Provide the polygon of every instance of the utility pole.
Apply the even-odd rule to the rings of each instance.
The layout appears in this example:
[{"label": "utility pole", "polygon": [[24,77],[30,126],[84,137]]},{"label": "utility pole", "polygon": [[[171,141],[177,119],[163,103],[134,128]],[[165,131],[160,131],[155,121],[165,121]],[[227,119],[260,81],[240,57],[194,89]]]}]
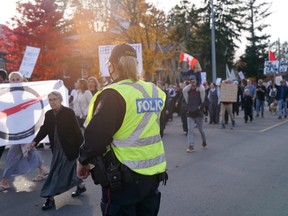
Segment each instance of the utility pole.
[{"label": "utility pole", "polygon": [[215,28],[214,11],[214,5],[213,0],[211,0],[211,20],[212,24],[211,33],[211,43],[212,51],[211,49],[212,55],[212,79],[214,83],[216,80],[216,56],[215,39]]}]

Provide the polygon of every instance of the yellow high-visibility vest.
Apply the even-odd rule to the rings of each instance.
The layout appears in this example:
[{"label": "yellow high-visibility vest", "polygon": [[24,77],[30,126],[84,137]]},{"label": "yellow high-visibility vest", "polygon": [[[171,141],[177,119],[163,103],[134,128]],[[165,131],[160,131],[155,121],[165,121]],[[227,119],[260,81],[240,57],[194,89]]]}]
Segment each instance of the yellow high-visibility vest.
[{"label": "yellow high-visibility vest", "polygon": [[93,116],[94,104],[97,98],[104,89],[114,89],[123,97],[126,103],[126,110],[123,122],[119,130],[114,134],[112,146],[114,152],[118,160],[137,173],[145,175],[152,175],[164,172],[166,168],[166,160],[163,143],[160,134],[160,115],[165,103],[166,97],[165,93],[155,85],[152,83],[142,81],[132,82],[131,80],[127,79],[108,86],[101,91],[95,94],[91,101],[88,110],[87,123],[88,125]]}]

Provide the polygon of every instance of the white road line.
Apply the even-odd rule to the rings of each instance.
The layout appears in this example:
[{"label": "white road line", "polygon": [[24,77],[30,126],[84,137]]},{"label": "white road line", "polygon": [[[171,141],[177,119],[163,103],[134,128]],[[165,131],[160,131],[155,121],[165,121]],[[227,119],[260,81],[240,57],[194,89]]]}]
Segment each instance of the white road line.
[{"label": "white road line", "polygon": [[288,122],[288,120],[284,120],[286,121],[280,122],[278,123],[266,128],[259,131],[260,133],[265,132],[279,126],[283,124]]}]

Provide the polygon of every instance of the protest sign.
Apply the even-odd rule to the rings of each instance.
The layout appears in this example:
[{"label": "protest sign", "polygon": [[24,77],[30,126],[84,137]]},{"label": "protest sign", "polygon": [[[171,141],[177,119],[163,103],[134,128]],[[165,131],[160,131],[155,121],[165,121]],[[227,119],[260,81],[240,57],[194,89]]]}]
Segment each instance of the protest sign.
[{"label": "protest sign", "polygon": [[288,72],[288,61],[265,61],[264,66],[264,74],[267,75],[286,75]]},{"label": "protest sign", "polygon": [[48,94],[53,91],[57,91],[61,93],[63,100],[62,105],[68,106],[68,91],[61,80],[53,80],[51,81],[45,81],[29,82],[5,84],[0,84],[0,146],[10,144],[17,144],[30,143],[33,139],[43,123],[45,112],[51,108],[48,101]]},{"label": "protest sign", "polygon": [[[109,73],[107,65],[107,62],[111,53],[112,50],[115,45],[107,45],[105,46],[99,46],[99,51],[98,49],[99,55],[99,61],[100,69],[100,73],[102,77],[106,77],[110,76]],[[140,44],[128,44],[131,46],[136,50],[138,65],[138,71],[140,74],[143,70],[142,55],[142,45]]]},{"label": "protest sign", "polygon": [[245,78],[245,77],[242,71],[240,71],[239,70],[238,75],[240,78],[240,80],[244,80]]},{"label": "protest sign", "polygon": [[40,48],[33,47],[29,46],[27,46],[20,66],[19,71],[24,77],[29,78],[30,78],[32,74],[36,63],[40,52]]},{"label": "protest sign", "polygon": [[236,84],[224,83],[222,81],[220,88],[220,102],[236,102],[237,100],[237,96],[238,86]]},{"label": "protest sign", "polygon": [[221,82],[222,78],[217,78],[215,82],[216,86],[220,86],[221,84]]},{"label": "protest sign", "polygon": [[202,84],[205,82],[207,82],[207,73],[205,72],[201,72],[201,83],[202,81],[201,85]]}]

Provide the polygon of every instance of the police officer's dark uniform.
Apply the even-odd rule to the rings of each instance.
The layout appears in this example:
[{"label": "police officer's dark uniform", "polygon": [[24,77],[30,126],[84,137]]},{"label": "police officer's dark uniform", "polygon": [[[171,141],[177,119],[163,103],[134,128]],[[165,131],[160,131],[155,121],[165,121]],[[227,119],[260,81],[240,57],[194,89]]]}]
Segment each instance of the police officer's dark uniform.
[{"label": "police officer's dark uniform", "polygon": [[[135,82],[120,76],[111,84],[98,93],[93,97],[89,108],[87,120],[88,124],[84,133],[85,140],[80,149],[80,155],[77,169],[78,175],[81,179],[81,173],[87,173],[87,163],[95,163],[95,168],[93,174],[95,183],[100,183],[102,187],[102,195],[101,208],[103,215],[129,215],[133,216],[144,215],[150,216],[158,214],[160,202],[160,193],[158,190],[159,182],[167,179],[167,175],[165,171],[166,165],[165,155],[162,141],[159,132],[159,120],[161,111],[165,102],[165,93],[153,84],[144,82],[139,80]],[[117,65],[121,56],[131,56],[136,58],[136,52],[131,46],[124,44],[116,46],[113,50],[109,59],[113,66]],[[136,94],[141,96],[134,100]],[[123,139],[128,133],[129,137]],[[149,148],[154,151],[149,152]],[[110,72],[110,75],[116,71]],[[147,91],[151,86],[151,90]],[[105,170],[103,175],[103,167]],[[141,115],[143,119],[139,118]]]}]

